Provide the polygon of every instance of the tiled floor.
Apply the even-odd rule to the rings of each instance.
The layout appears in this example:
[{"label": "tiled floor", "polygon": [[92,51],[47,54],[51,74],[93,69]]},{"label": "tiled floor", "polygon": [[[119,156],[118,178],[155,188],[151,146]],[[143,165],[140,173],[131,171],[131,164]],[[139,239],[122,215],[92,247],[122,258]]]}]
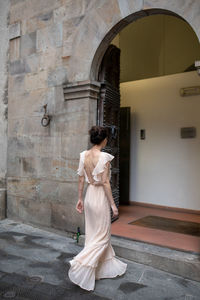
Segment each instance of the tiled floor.
[{"label": "tiled floor", "polygon": [[111,230],[112,235],[120,236],[139,241],[141,241],[166,247],[180,250],[193,252],[200,253],[200,237],[183,234],[155,229],[134,225],[127,224],[130,222],[141,218],[149,215],[154,216],[159,216],[169,218],[173,218],[178,220],[182,220],[200,223],[200,214],[194,214],[178,212],[161,209],[150,208],[139,206],[132,205],[128,206],[119,206],[119,219],[112,223]]}]

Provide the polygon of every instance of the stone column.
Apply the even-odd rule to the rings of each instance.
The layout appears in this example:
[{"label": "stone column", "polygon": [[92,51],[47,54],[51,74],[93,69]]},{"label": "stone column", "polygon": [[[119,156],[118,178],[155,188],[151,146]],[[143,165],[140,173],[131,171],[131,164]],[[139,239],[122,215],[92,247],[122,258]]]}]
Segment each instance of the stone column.
[{"label": "stone column", "polygon": [[[100,87],[100,83],[96,82],[85,81],[71,84],[64,85],[64,95],[65,103],[68,108],[68,114],[70,113],[73,118],[72,124],[73,128],[73,146],[72,143],[72,137],[70,136],[70,141],[71,145],[67,145],[66,147],[70,148],[71,153],[69,153],[69,157],[74,157],[78,163],[79,157],[78,153],[84,150],[89,149],[91,145],[88,132],[92,125],[96,125],[97,107],[97,103],[98,95]],[[67,228],[68,231],[76,232],[78,226],[80,225],[81,233],[84,233],[84,216],[79,214],[75,209],[76,204],[78,199],[78,187],[77,183],[79,175],[75,174],[74,179],[76,180],[76,184],[72,186],[71,183],[71,198],[68,197],[65,206],[60,208],[61,211],[56,211],[56,217],[54,227],[61,228]],[[67,208],[67,215],[63,224],[60,223],[62,212],[65,209]],[[60,193],[61,197],[63,197],[63,203],[66,196],[62,193]],[[83,193],[85,195],[87,184],[86,183]],[[81,111],[76,116],[75,111]],[[76,118],[76,125],[73,123]],[[77,163],[75,170],[76,171],[78,167]],[[67,127],[71,126],[69,123]],[[68,192],[69,194],[69,187]]]},{"label": "stone column", "polygon": [[[100,89],[100,82],[92,81],[81,81],[83,82],[71,83],[70,83],[64,86],[64,97],[65,101],[72,101],[80,100],[87,101],[88,105],[88,111],[89,115],[88,124],[88,129],[89,131],[90,127],[97,124],[97,101]],[[88,147],[90,147],[90,142],[88,142]]]}]

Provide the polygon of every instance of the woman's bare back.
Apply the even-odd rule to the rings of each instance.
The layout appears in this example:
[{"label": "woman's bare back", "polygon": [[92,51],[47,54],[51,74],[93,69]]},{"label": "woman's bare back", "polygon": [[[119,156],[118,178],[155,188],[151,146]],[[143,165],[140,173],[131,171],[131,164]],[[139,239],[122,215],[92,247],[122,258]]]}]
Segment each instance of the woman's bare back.
[{"label": "woman's bare back", "polygon": [[90,182],[91,183],[93,184],[96,181],[93,178],[92,173],[94,169],[99,161],[101,155],[101,151],[97,151],[87,150],[85,154],[84,165],[85,171],[87,175]]}]

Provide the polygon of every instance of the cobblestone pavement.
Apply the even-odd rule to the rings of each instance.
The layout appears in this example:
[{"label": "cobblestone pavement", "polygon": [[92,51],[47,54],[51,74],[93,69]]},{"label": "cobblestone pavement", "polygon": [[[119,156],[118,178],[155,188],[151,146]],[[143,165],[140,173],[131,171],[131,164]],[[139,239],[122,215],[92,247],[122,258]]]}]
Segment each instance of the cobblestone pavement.
[{"label": "cobblestone pavement", "polygon": [[128,263],[127,273],[122,276],[111,279],[103,279],[96,282],[95,291],[89,292],[82,289],[69,280],[67,274],[69,269],[67,262],[82,249],[72,238],[68,237],[64,234],[60,234],[39,229],[35,227],[8,219],[0,221],[0,299],[28,300],[37,299],[45,300],[84,299],[112,299],[116,300],[121,299],[138,299],[145,300],[168,299],[180,300],[178,299],[193,300],[200,299],[200,283],[182,278],[141,264],[136,263],[120,258],[123,261]]}]

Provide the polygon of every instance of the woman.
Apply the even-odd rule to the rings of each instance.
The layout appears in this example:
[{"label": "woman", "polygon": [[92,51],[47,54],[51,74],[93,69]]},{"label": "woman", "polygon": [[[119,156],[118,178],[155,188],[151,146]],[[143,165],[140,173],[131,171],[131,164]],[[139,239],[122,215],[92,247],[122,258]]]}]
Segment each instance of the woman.
[{"label": "woman", "polygon": [[[90,140],[93,146],[90,150],[83,150],[80,154],[79,166],[77,172],[79,175],[79,198],[75,209],[80,213],[85,212],[85,244],[83,250],[71,260],[69,261],[70,267],[68,274],[70,280],[84,289],[89,290],[94,290],[96,280],[103,278],[112,278],[125,273],[128,264],[126,264],[115,257],[115,253],[111,244],[111,236],[110,229],[111,223],[110,206],[114,217],[118,215],[118,210],[114,202],[110,185],[111,173],[111,166],[110,161],[115,157],[107,152],[101,152],[101,149],[106,146],[108,137],[108,132],[107,128],[99,126],[94,126],[89,130]],[[83,195],[82,196],[85,179],[88,185],[83,203]]]}]

